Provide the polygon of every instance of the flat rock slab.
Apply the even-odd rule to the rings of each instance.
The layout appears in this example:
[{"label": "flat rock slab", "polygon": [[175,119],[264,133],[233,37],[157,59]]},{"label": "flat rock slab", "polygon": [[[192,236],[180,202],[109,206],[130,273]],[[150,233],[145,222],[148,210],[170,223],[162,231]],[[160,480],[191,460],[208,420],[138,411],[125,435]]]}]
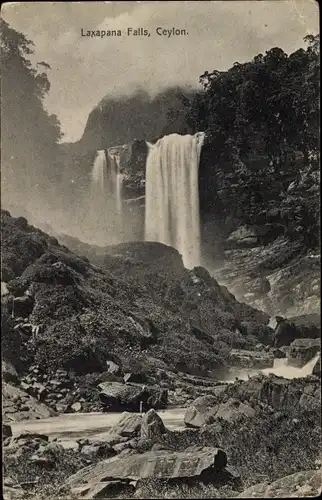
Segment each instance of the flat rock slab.
[{"label": "flat rock slab", "polygon": [[119,479],[137,480],[151,477],[167,479],[197,477],[207,471],[211,471],[215,472],[223,469],[227,463],[226,453],[218,448],[203,448],[202,450],[193,452],[185,452],[169,453],[165,451],[151,452],[139,455],[135,454],[127,457],[113,457],[83,469],[79,471],[67,480],[67,485],[71,487],[79,486],[85,483],[93,484],[113,480]]}]

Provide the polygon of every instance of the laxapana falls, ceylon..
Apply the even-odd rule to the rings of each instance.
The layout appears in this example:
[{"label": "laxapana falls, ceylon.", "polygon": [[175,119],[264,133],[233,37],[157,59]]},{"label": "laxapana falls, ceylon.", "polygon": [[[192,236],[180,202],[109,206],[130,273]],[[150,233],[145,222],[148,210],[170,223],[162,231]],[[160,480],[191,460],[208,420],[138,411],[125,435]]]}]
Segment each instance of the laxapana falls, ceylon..
[{"label": "laxapana falls, ceylon.", "polygon": [[176,248],[182,256],[185,267],[190,268],[200,264],[200,231],[199,208],[198,173],[200,154],[204,139],[204,133],[198,133],[194,135],[185,135],[173,134],[163,137],[153,145],[148,143],[149,150],[146,167],[146,197],[145,220],[145,240],[159,242]]}]

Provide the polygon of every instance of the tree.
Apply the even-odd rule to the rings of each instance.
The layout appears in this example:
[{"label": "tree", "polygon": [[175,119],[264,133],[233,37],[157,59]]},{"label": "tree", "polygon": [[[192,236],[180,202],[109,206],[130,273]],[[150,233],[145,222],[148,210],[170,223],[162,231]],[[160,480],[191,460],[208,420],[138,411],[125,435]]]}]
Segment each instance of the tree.
[{"label": "tree", "polygon": [[50,89],[50,84],[45,70],[49,70],[49,65],[43,61],[38,66],[39,70],[34,68],[29,58],[33,53],[33,43],[22,34],[11,28],[2,18],[0,24],[1,73],[2,77],[1,85],[2,89],[2,181],[5,187],[4,194],[8,191],[12,193],[17,192],[23,201],[32,200],[34,196],[40,193],[44,196],[52,191],[52,183],[60,173],[56,160],[58,142],[62,136],[59,122],[56,115],[48,113],[44,107],[43,101]]}]

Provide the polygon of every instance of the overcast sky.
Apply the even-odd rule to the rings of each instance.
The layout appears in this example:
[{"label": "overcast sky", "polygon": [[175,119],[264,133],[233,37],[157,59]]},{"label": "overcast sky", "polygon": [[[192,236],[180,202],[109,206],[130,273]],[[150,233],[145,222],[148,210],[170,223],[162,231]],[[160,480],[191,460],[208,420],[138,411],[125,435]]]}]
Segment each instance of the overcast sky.
[{"label": "overcast sky", "polygon": [[[236,61],[243,62],[277,45],[289,53],[302,46],[304,35],[318,33],[318,5],[314,0],[212,1],[163,1],[119,2],[80,2],[76,3],[62,2],[13,2],[2,6],[2,16],[13,28],[24,33],[35,45],[35,61],[45,61],[53,68],[48,73],[51,84],[50,94],[46,99],[46,105],[49,111],[57,114],[61,122],[65,141],[77,141],[82,134],[89,113],[105,95],[111,96],[131,92],[137,85],[153,92],[174,84],[184,84],[197,85],[199,77],[205,70],[227,69]],[[125,33],[128,27],[149,29],[151,37],[121,37],[89,38],[81,36],[81,30],[121,30]],[[155,32],[155,27],[187,29],[189,35],[178,37],[160,37]]]}]

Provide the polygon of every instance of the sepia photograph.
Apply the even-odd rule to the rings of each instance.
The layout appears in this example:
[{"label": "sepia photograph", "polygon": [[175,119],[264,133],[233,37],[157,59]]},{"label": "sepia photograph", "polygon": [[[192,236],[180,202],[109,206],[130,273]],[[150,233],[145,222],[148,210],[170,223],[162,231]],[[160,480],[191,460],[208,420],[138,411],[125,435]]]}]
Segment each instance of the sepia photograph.
[{"label": "sepia photograph", "polygon": [[1,209],[2,497],[8,500],[185,499],[318,497],[322,492],[320,248],[320,60],[319,5],[315,0],[226,0],[152,1],[3,2],[0,21],[1,101]]}]

